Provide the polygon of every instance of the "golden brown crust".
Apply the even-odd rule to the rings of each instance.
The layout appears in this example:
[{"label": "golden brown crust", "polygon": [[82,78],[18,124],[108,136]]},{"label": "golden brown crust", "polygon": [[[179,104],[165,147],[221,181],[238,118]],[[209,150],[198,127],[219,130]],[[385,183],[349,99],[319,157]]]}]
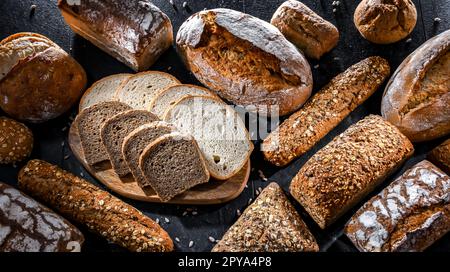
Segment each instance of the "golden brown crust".
[{"label": "golden brown crust", "polygon": [[28,157],[31,153],[33,148],[33,135],[31,130],[23,124],[11,119],[4,117],[0,117],[0,164],[4,164],[15,163],[23,160]]},{"label": "golden brown crust", "polygon": [[173,250],[173,243],[169,236],[160,226],[137,210],[105,191],[101,190],[90,183],[46,162],[38,160],[32,160],[19,172],[19,187],[37,199],[41,201],[71,220],[86,226],[93,232],[132,251],[168,252]]},{"label": "golden brown crust", "polygon": [[433,163],[449,175],[450,175],[450,139],[448,139],[440,145],[435,148],[428,154],[427,158]]}]

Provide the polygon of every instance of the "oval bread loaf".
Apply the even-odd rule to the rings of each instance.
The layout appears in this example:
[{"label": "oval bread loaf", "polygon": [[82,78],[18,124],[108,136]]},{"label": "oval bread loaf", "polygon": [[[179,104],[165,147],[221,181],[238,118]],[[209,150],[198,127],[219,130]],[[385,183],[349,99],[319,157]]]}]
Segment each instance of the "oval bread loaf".
[{"label": "oval bread loaf", "polygon": [[4,117],[0,117],[0,164],[4,164],[15,163],[23,160],[28,157],[31,153],[33,148],[34,138],[31,130],[23,124],[12,119]]}]

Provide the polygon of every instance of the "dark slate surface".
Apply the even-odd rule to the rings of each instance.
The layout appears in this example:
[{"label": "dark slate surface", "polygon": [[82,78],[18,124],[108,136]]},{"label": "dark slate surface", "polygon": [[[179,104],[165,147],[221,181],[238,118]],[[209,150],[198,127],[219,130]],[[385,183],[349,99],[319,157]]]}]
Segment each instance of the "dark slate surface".
[{"label": "dark slate surface", "polygon": [[[207,206],[183,206],[154,204],[134,201],[119,197],[142,211],[153,219],[159,218],[161,226],[168,231],[172,238],[178,237],[181,242],[175,243],[177,251],[209,251],[213,245],[208,239],[210,235],[218,240],[237,218],[236,211],[245,209],[250,199],[256,198],[256,190],[267,185],[260,177],[257,170],[261,170],[270,181],[276,181],[287,191],[291,179],[305,162],[320,148],[349,126],[370,113],[379,114],[382,89],[380,89],[369,100],[356,110],[310,151],[285,168],[276,168],[263,161],[258,145],[252,156],[253,169],[248,186],[238,198],[226,204]],[[393,71],[408,54],[429,38],[450,28],[450,0],[413,0],[418,10],[418,22],[410,37],[411,42],[401,41],[395,44],[382,46],[371,44],[360,36],[352,22],[353,13],[359,1],[343,0],[333,13],[332,0],[305,0],[304,2],[316,12],[337,26],[341,37],[338,46],[319,61],[309,60],[313,71],[315,92],[334,76],[349,66],[371,55],[379,55],[388,59]],[[90,83],[108,75],[123,72],[132,71],[79,36],[74,35],[64,22],[56,6],[56,0],[0,0],[0,39],[20,31],[31,31],[46,35],[73,55],[85,69]],[[30,125],[35,135],[35,148],[31,157],[46,160],[78,175],[82,175],[95,184],[105,188],[93,179],[73,157],[67,145],[67,128],[76,112],[75,107],[71,112],[55,120],[39,125]],[[225,7],[243,11],[266,20],[270,18],[282,0],[240,0],[236,1],[218,0],[187,0],[187,8],[182,8],[183,0],[174,0],[176,9],[166,0],[158,0],[153,2],[169,15],[173,23],[175,33],[184,20],[190,15],[205,8]],[[325,231],[319,229],[300,206],[295,205],[319,242],[322,251],[356,251],[354,247],[346,237],[341,235],[343,226],[357,208],[349,212],[338,222]],[[170,48],[151,69],[155,70],[169,71],[184,83],[199,84],[184,67],[173,48]],[[82,229],[87,238],[83,251],[119,251],[124,250]],[[396,173],[384,183],[382,187],[415,163],[423,159],[426,153],[442,141],[443,139],[416,145],[416,154]],[[0,180],[15,185],[17,173],[22,164],[15,166],[0,166]],[[447,235],[427,250],[432,251],[450,251],[450,235]],[[37,5],[34,14],[30,15],[30,6]],[[192,248],[187,247],[191,239],[195,243]],[[436,17],[442,18],[440,23],[433,22]],[[182,214],[189,209],[187,217]],[[170,223],[165,223],[165,218],[169,219]],[[380,191],[379,187],[372,195]]]}]

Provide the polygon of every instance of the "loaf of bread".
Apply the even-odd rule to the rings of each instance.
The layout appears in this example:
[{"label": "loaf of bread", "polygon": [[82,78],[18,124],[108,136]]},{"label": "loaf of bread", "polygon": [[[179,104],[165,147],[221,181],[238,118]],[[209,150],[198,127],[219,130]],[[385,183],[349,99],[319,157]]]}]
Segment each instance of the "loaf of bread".
[{"label": "loaf of bread", "polygon": [[370,57],[360,62],[355,64],[334,78],[308,101],[301,109],[292,115],[285,121],[263,141],[261,149],[266,159],[277,166],[283,166],[300,156],[309,150],[336,126],[357,107],[367,99],[378,89],[389,74],[390,70],[388,62],[384,59],[380,57]]},{"label": "loaf of bread", "polygon": [[333,24],[325,20],[301,2],[293,0],[289,0],[281,4],[274,14],[270,23],[277,27],[285,37],[304,52],[307,57],[318,59],[324,54],[328,52],[336,46],[339,40],[339,31]]},{"label": "loaf of bread", "polygon": [[21,123],[9,118],[5,117],[0,117],[0,164],[7,164],[19,162],[30,156],[33,148],[34,138],[32,132],[28,127]]},{"label": "loaf of bread", "polygon": [[223,237],[213,249],[212,252],[283,252],[318,251],[319,249],[314,237],[287,198],[283,191],[278,184],[272,182],[266,187],[250,206],[246,209],[233,226],[227,231]]},{"label": "loaf of bread", "polygon": [[91,42],[98,47],[136,71],[142,71],[148,69],[166,49],[170,47],[173,41],[173,31],[171,22],[167,15],[165,14],[149,0],[129,0],[125,1],[105,0],[100,1],[94,0],[72,1],[74,0],[58,0],[58,6],[65,20],[74,32],[80,35]]},{"label": "loaf of bread", "polygon": [[58,117],[72,107],[81,96],[87,81],[85,71],[75,60],[56,44],[46,37],[35,33],[17,33],[6,38],[0,42],[0,108],[9,115],[19,120],[31,122],[41,122]]},{"label": "loaf of bread", "polygon": [[66,220],[52,211],[16,189],[6,184],[0,182],[0,252],[79,252],[84,241],[84,238],[80,231]]},{"label": "loaf of bread", "polygon": [[32,160],[22,168],[19,174],[19,187],[26,192],[55,210],[72,221],[85,226],[95,233],[131,251],[141,252],[165,252],[173,250],[173,243],[169,236],[159,225],[139,211],[105,191],[101,190],[90,183],[46,162],[38,160]]},{"label": "loaf of bread", "polygon": [[383,117],[396,126],[413,142],[420,142],[430,140],[450,134],[450,29],[426,42],[405,59],[395,72],[387,85],[382,99],[381,112]]},{"label": "loaf of bread", "polygon": [[450,139],[448,139],[440,145],[432,150],[428,155],[427,158],[433,163],[448,174],[449,176],[450,174]]},{"label": "loaf of bread", "polygon": [[343,133],[335,138],[327,145],[319,151],[308,161],[304,165],[293,179],[290,188],[291,194],[307,211],[321,228],[327,227],[348,210],[356,204],[391,174],[408,158],[412,155],[414,149],[411,143],[397,128],[381,118],[380,116],[370,115],[350,127]]},{"label": "loaf of bread", "polygon": [[418,163],[393,182],[380,193],[368,201],[351,219],[346,226],[345,233],[360,251],[405,252],[422,251],[450,231],[450,177],[426,160]]},{"label": "loaf of bread", "polygon": [[205,10],[193,15],[184,22],[178,31],[176,42],[180,53],[190,71],[194,74],[199,81],[222,97],[238,105],[244,106],[247,110],[269,115],[286,115],[296,110],[309,98],[312,88],[312,76],[309,64],[295,46],[285,39],[278,29],[269,23],[247,14],[232,10],[220,8],[219,9]]}]

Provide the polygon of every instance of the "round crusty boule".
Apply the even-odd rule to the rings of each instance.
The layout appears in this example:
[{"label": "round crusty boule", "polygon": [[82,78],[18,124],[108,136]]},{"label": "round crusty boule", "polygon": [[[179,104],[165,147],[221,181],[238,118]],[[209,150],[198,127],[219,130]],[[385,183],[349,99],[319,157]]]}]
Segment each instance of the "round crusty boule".
[{"label": "round crusty boule", "polygon": [[409,35],[415,27],[417,19],[417,12],[414,3],[410,0],[362,0],[355,10],[354,17],[354,22],[356,27],[363,37],[371,42],[378,44],[387,44],[394,43],[403,39]]},{"label": "round crusty boule", "polygon": [[19,162],[27,158],[31,154],[33,147],[33,135],[30,129],[23,124],[12,119],[4,117],[0,117],[0,164],[7,164]]}]

